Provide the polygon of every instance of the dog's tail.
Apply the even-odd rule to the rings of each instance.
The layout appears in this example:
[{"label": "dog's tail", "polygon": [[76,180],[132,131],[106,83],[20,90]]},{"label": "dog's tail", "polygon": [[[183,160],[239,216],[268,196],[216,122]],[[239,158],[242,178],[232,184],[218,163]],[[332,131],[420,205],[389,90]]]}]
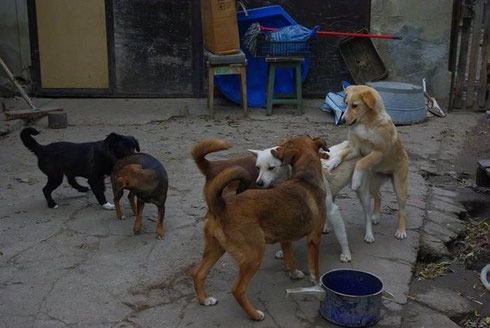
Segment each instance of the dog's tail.
[{"label": "dog's tail", "polygon": [[224,141],[219,139],[207,139],[196,144],[191,150],[191,154],[196,164],[199,169],[206,177],[210,177],[211,171],[212,163],[204,158],[207,154],[231,148],[231,145]]},{"label": "dog's tail", "polygon": [[21,139],[25,147],[29,149],[32,152],[37,155],[42,147],[32,136],[34,135],[38,135],[39,131],[34,128],[30,127],[26,127],[21,131],[20,136]]},{"label": "dog's tail", "polygon": [[206,192],[205,198],[211,212],[215,214],[220,215],[224,210],[226,205],[224,200],[222,196],[223,189],[233,181],[238,181],[239,185],[236,191],[237,194],[243,191],[247,188],[250,183],[250,176],[247,170],[241,167],[236,166],[234,167],[227,168],[217,175],[211,182]]}]

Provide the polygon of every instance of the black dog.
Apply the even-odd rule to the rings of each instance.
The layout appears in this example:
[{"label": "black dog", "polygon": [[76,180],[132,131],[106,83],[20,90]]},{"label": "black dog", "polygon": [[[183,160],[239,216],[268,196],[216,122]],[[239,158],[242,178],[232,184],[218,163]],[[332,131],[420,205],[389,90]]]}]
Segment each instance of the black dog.
[{"label": "black dog", "polygon": [[51,194],[61,183],[65,174],[71,186],[80,192],[87,192],[89,188],[78,184],[75,178],[79,176],[88,179],[88,183],[99,203],[106,209],[114,209],[114,205],[107,202],[104,194],[105,188],[104,181],[104,177],[111,174],[113,166],[118,159],[140,151],[138,142],[133,136],[123,136],[112,132],[105,140],[94,142],[79,143],[63,142],[57,142],[46,145],[40,145],[31,135],[38,135],[40,132],[30,126],[21,130],[20,137],[24,145],[38,157],[38,166],[42,172],[48,176],[48,181],[43,190],[44,195],[50,208],[57,208],[58,206],[52,198]]}]

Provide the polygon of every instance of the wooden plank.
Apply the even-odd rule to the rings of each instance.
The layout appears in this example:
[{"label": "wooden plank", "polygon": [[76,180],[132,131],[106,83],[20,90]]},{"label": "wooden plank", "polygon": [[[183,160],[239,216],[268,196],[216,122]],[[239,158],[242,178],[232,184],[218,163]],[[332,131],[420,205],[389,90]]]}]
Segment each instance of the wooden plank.
[{"label": "wooden plank", "polygon": [[461,38],[459,56],[457,70],[457,74],[454,94],[452,106],[452,109],[461,109],[463,104],[462,95],[463,93],[467,59],[468,55],[468,46],[470,34],[471,20],[472,15],[471,11],[468,7],[464,6],[463,9],[463,21],[461,31]]},{"label": "wooden plank", "polygon": [[453,8],[452,21],[451,30],[450,47],[448,67],[449,71],[454,72],[456,67],[457,51],[458,46],[459,24],[461,17],[462,4],[462,0],[453,0]]},{"label": "wooden plank", "polygon": [[226,66],[215,66],[214,69],[214,75],[225,75],[240,74],[241,70],[241,68],[240,67]]},{"label": "wooden plank", "polygon": [[469,63],[468,68],[468,79],[466,91],[465,106],[463,106],[467,108],[473,106],[474,100],[474,93],[476,76],[480,49],[481,31],[482,26],[483,14],[484,0],[476,0],[474,9],[475,13],[475,16],[473,20],[472,37],[470,55]]},{"label": "wooden plank", "polygon": [[482,60],[480,74],[478,90],[478,105],[481,109],[485,107],[486,94],[488,81],[488,64],[490,52],[490,1],[487,1],[486,8],[483,43],[482,50]]}]

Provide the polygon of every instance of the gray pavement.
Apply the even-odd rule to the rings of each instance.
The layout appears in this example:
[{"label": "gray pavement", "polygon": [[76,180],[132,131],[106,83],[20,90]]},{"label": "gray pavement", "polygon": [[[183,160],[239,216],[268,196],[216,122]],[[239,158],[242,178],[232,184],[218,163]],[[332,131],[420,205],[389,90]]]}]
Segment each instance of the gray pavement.
[{"label": "gray pavement", "polygon": [[[247,155],[246,148],[268,148],[287,136],[307,133],[325,138],[329,146],[347,139],[347,128],[333,126],[331,117],[318,109],[321,100],[306,100],[304,116],[296,116],[294,108],[278,107],[270,118],[260,109],[251,109],[249,119],[242,119],[240,108],[224,101],[218,102],[216,120],[208,120],[205,99],[35,99],[37,105],[63,106],[68,114],[69,128],[60,130],[48,129],[46,117],[33,125],[43,133],[35,138],[42,144],[63,140],[79,142],[102,139],[111,132],[133,135],[140,140],[141,150],[161,159],[169,174],[169,190],[164,228],[166,233],[164,241],[155,239],[156,223],[156,207],[147,204],[144,212],[143,233],[133,236],[132,227],[134,218],[124,197],[123,210],[128,219],[117,221],[114,212],[101,209],[92,193],[80,194],[64,182],[52,195],[61,207],[54,210],[47,207],[41,191],[47,178],[37,169],[35,157],[20,142],[17,131],[0,140],[2,159],[0,165],[0,327],[326,327],[333,326],[320,317],[318,299],[303,296],[285,297],[285,289],[309,285],[307,279],[296,281],[290,280],[281,261],[273,258],[278,245],[269,246],[260,269],[247,290],[252,303],[266,314],[264,322],[250,321],[230,293],[237,274],[237,266],[228,254],[218,262],[208,277],[206,287],[209,294],[219,299],[218,306],[202,307],[196,299],[190,274],[202,254],[202,227],[206,207],[202,197],[203,180],[188,152],[192,145],[203,138],[220,137],[231,143],[233,148],[211,158]],[[370,271],[380,276],[393,299],[384,301],[384,316],[376,327],[401,327],[427,205],[431,190],[421,174],[437,160],[448,155],[440,151],[448,139],[442,132],[459,124],[468,129],[476,122],[476,114],[453,114],[444,119],[432,118],[420,125],[398,127],[410,157],[408,212],[408,238],[402,241],[395,239],[397,205],[391,186],[385,186],[382,192],[382,215],[380,224],[374,228],[376,240],[374,244],[363,243],[364,227],[360,203],[347,187],[337,201],[345,220],[353,259],[351,263],[340,263],[338,257],[340,250],[333,234],[324,235],[321,247],[321,272],[337,268],[354,268]],[[299,268],[307,272],[305,242],[301,240],[293,245]],[[7,109],[22,108],[22,103],[4,99]],[[450,143],[457,150],[463,143],[454,137]],[[106,196],[112,199],[108,178]]]}]

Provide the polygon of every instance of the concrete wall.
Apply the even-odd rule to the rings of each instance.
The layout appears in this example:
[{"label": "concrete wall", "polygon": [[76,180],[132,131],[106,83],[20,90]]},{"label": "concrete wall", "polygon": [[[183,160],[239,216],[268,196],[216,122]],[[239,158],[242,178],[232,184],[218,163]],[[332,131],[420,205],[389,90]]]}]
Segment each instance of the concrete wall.
[{"label": "concrete wall", "polygon": [[[0,56],[4,61],[15,76],[20,77],[28,81],[30,80],[30,57],[29,36],[27,6],[26,0],[0,0]],[[0,87],[9,83],[3,71],[0,75]]]},{"label": "concrete wall", "polygon": [[372,0],[371,19],[371,32],[383,34],[396,34],[401,35],[405,38],[401,41],[389,40],[374,40],[381,57],[389,71],[389,79],[421,85],[422,78],[426,78],[429,93],[441,101],[443,105],[447,105],[449,99],[450,85],[450,75],[448,68],[449,49],[452,12],[452,0]]}]

